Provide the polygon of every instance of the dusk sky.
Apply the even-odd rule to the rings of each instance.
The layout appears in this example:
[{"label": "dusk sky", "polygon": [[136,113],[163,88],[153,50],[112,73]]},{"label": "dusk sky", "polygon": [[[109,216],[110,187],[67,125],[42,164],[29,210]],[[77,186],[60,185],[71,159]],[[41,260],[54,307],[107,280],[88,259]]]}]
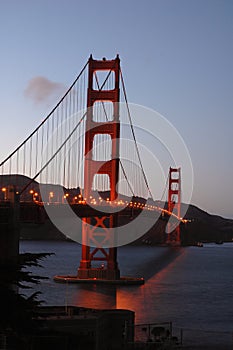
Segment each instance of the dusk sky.
[{"label": "dusk sky", "polygon": [[[54,106],[65,89],[72,83],[90,55],[97,59],[112,59],[119,53],[129,101],[156,110],[170,121],[182,136],[190,152],[194,171],[194,188],[191,203],[211,213],[233,218],[233,162],[232,158],[233,140],[233,1],[229,0],[120,0],[116,1],[106,0],[90,1],[78,0],[37,1],[31,0],[0,0],[0,26],[1,44],[0,85],[1,125],[0,154],[1,162],[35,128]],[[34,95],[29,92],[29,86],[35,82],[48,89],[48,95]]]}]

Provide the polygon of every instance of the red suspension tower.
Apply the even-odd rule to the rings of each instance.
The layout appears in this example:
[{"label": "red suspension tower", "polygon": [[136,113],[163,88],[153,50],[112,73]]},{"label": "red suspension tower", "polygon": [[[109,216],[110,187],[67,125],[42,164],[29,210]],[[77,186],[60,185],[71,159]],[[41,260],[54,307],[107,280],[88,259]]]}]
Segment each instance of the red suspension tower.
[{"label": "red suspension tower", "polygon": [[[84,198],[90,198],[93,185],[94,176],[98,174],[98,176],[108,176],[110,185],[110,191],[109,200],[112,201],[117,198],[116,186],[118,182],[119,170],[119,140],[120,134],[119,111],[119,88],[120,60],[118,56],[113,60],[94,60],[91,55],[89,61],[87,103],[87,110],[85,140],[84,169]],[[114,238],[113,227],[116,227],[117,221],[117,214],[104,213],[94,217],[87,217],[83,218],[82,233],[82,256],[78,272],[78,278],[83,279],[93,278],[114,280],[120,278],[120,272],[118,268],[117,257],[117,249],[114,245]],[[104,161],[93,159],[93,152],[94,137],[99,134],[109,135],[111,139],[111,160]],[[94,107],[95,102],[102,103],[100,102],[113,102],[113,115],[110,121],[102,122],[94,121]],[[95,75],[97,71],[106,71],[106,76],[112,72],[114,75],[114,86],[112,90],[107,90],[102,86],[97,90],[93,88]],[[95,261],[104,262],[101,268],[92,266]]]},{"label": "red suspension tower", "polygon": [[168,226],[167,243],[167,244],[176,245],[180,245],[181,241],[180,236],[180,226],[178,220],[179,217],[180,219],[181,207],[181,169],[179,168],[171,168],[170,166],[169,172],[169,176],[168,199],[168,211],[173,213],[177,218],[176,217],[172,218],[172,216],[169,220]]}]

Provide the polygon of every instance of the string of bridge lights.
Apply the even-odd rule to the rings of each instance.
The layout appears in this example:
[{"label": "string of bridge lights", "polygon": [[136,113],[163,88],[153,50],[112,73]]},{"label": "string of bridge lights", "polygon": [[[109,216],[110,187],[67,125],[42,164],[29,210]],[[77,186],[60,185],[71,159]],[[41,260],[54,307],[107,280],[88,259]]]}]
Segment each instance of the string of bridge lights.
[{"label": "string of bridge lights", "polygon": [[[66,192],[60,200],[56,198],[56,194],[51,190],[48,194],[48,201],[42,201],[40,195],[36,190],[30,189],[28,193],[29,193],[29,197],[28,202],[33,202],[40,206],[47,205],[61,205],[59,204],[85,205],[89,204],[95,206],[102,206],[123,207],[128,207],[134,209],[141,209],[149,211],[160,211],[162,215],[166,214],[174,217],[183,223],[189,222],[190,220],[179,217],[175,214],[168,210],[152,204],[142,203],[138,201],[129,201],[121,199],[112,201],[108,198],[104,199],[101,197],[90,196],[87,202],[87,198],[83,198],[82,194],[80,194],[73,196]],[[7,187],[2,187],[1,191],[2,191],[5,202],[8,200],[7,195]]]}]

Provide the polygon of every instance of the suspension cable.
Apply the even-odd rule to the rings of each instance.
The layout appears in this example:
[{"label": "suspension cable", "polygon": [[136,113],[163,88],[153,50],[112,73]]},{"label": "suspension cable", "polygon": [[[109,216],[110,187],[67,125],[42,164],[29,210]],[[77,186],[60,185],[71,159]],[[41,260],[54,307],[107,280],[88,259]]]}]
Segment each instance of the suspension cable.
[{"label": "suspension cable", "polygon": [[25,187],[24,185],[24,187],[19,194],[20,195],[28,188],[30,184],[34,182],[35,180],[42,172],[51,162],[57,155],[64,146],[66,145],[67,141],[69,141],[71,137],[77,129],[81,123],[84,119],[87,113],[86,111],[82,116],[81,118],[75,127],[72,131],[57,150],[52,156],[44,165],[40,170],[29,182]]},{"label": "suspension cable", "polygon": [[49,118],[59,106],[72,89],[73,87],[79,79],[85,70],[89,62],[89,60],[88,60],[79,74],[73,83],[62,97],[56,105],[52,110],[46,117],[32,133],[16,148],[9,156],[0,163],[0,167],[12,157],[27,141],[40,129]]},{"label": "suspension cable", "polygon": [[[165,193],[166,189],[167,191],[167,187],[169,176],[169,174],[168,174],[165,185],[161,198],[161,200],[163,200]],[[166,200],[166,199],[165,198],[165,200]]]},{"label": "suspension cable", "polygon": [[153,196],[151,190],[150,190],[148,181],[143,167],[142,163],[138,146],[134,129],[132,121],[132,119],[128,103],[127,97],[126,90],[122,73],[121,68],[120,70],[120,74],[123,90],[125,101],[127,108],[128,117],[130,122],[130,125],[134,141],[138,158],[142,172],[145,183],[151,198],[153,199]]}]

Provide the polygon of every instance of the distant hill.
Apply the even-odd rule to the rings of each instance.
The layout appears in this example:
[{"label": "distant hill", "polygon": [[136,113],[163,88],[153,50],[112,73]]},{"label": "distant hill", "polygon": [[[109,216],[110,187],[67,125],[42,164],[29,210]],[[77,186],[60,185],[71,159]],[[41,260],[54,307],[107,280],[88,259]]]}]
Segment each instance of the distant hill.
[{"label": "distant hill", "polygon": [[233,219],[227,219],[217,215],[212,215],[207,212],[202,210],[194,205],[190,205],[185,216],[187,218],[192,220],[192,222],[187,224],[185,228],[182,231],[182,237],[184,242],[191,243],[197,241],[208,242],[233,241]]}]

